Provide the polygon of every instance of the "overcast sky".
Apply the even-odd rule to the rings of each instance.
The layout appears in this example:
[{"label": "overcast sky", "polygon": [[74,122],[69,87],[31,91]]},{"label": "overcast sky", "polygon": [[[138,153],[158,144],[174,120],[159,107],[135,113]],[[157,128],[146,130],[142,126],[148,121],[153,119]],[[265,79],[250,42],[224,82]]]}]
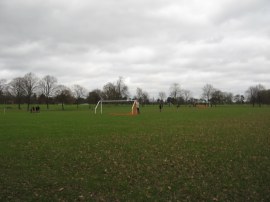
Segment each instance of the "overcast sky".
[{"label": "overcast sky", "polygon": [[58,79],[58,83],[68,85],[79,84],[90,90],[97,88],[101,89],[107,82],[115,82],[119,76],[123,77],[133,96],[138,86],[149,93],[151,97],[157,97],[158,92],[165,91],[168,97],[170,86],[174,83],[179,83],[181,88],[190,90],[195,97],[200,96],[203,86],[208,83],[225,92],[244,93],[250,85],[263,84],[268,90],[270,86],[270,0],[265,0],[122,0],[0,0],[0,77],[9,81],[18,76],[23,76],[30,71],[40,77],[51,75]]}]

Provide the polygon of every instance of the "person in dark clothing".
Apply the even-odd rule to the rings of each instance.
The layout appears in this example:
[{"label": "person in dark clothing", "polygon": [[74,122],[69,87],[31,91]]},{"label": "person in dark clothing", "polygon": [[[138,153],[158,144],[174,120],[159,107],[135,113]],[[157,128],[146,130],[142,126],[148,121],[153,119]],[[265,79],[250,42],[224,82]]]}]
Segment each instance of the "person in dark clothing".
[{"label": "person in dark clothing", "polygon": [[159,103],[159,109],[161,113],[163,106],[163,102],[162,99]]},{"label": "person in dark clothing", "polygon": [[137,114],[140,114],[139,101],[137,99],[135,103],[136,104]]}]

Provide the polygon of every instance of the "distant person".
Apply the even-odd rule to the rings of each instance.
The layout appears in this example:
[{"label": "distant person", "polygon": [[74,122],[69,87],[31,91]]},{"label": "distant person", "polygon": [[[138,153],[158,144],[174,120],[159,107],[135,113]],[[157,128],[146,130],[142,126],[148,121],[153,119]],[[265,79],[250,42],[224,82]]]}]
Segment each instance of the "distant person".
[{"label": "distant person", "polygon": [[35,112],[35,107],[32,107],[30,111],[31,113]]},{"label": "distant person", "polygon": [[40,107],[38,106],[36,106],[36,112],[40,112]]},{"label": "distant person", "polygon": [[135,105],[136,105],[137,113],[138,114],[140,114],[140,105],[138,100],[136,100]]},{"label": "distant person", "polygon": [[162,99],[159,103],[159,109],[161,113],[163,106],[163,102]]}]

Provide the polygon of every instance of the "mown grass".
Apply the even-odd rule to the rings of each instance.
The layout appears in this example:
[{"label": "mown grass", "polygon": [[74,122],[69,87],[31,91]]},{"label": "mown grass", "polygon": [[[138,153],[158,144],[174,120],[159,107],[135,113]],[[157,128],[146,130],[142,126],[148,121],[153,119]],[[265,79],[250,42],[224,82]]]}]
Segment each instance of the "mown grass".
[{"label": "mown grass", "polygon": [[215,108],[201,109],[185,107],[176,108],[165,106],[164,110],[160,113],[157,106],[146,106],[141,108],[142,113],[138,116],[116,116],[111,114],[127,111],[127,107],[104,107],[104,115],[93,114],[93,106],[90,110],[87,106],[80,106],[78,111],[74,106],[66,106],[66,111],[61,111],[58,106],[53,106],[47,111],[43,105],[41,113],[31,114],[24,110],[18,111],[15,106],[8,109],[5,115],[0,107],[0,201],[34,201],[38,200],[47,201],[74,201],[78,200],[93,201],[270,201],[270,140],[270,107],[255,108],[244,106],[219,106]]}]

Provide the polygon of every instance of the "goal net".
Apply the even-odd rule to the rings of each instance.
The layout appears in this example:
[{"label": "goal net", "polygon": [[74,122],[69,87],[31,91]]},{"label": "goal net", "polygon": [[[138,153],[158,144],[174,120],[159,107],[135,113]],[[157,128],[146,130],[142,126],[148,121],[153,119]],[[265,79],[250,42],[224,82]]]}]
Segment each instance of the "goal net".
[{"label": "goal net", "polygon": [[97,114],[99,110],[101,115],[102,113],[103,115],[104,111],[105,111],[111,114],[116,115],[137,115],[136,100],[100,100],[97,104],[95,108],[95,114]]}]

